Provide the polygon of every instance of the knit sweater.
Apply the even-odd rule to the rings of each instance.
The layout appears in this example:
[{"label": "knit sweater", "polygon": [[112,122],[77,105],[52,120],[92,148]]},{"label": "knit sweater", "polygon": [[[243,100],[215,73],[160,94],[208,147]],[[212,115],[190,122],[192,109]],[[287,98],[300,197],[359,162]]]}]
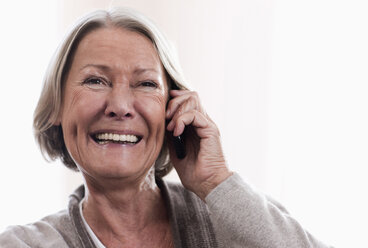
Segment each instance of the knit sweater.
[{"label": "knit sweater", "polygon": [[[309,234],[293,219],[289,215],[281,205],[257,192],[244,182],[238,175],[234,174],[214,189],[206,198],[206,204],[194,194],[179,184],[171,183],[158,179],[157,183],[161,191],[168,210],[175,248],[221,248],[225,247],[260,248],[266,247],[279,248],[327,247]],[[79,209],[79,203],[83,199],[85,190],[81,185],[70,197],[68,209],[46,217],[34,223],[22,226],[11,226],[4,233],[0,234],[0,247],[4,248],[25,247],[76,247],[91,248],[95,246],[83,223]]]}]

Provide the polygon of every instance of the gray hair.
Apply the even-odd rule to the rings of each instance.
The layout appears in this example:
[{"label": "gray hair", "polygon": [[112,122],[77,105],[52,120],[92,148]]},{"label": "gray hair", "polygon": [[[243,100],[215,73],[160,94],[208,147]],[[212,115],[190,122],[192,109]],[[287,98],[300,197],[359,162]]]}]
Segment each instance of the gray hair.
[{"label": "gray hair", "polygon": [[[35,111],[33,125],[35,138],[39,145],[42,153],[46,160],[53,160],[60,158],[64,165],[73,170],[79,170],[69,153],[65,144],[61,125],[55,125],[61,109],[63,88],[65,84],[65,80],[70,68],[75,50],[82,39],[89,33],[97,29],[107,27],[118,27],[139,33],[150,39],[156,50],[167,75],[168,88],[188,89],[185,85],[183,75],[176,54],[164,36],[151,21],[141,14],[129,9],[120,9],[106,11],[100,10],[91,13],[79,20],[66,36],[57,49],[50,63],[45,75],[43,88]],[[172,167],[168,151],[166,137],[159,155],[155,163],[155,173],[157,177],[163,177],[171,171]]]}]

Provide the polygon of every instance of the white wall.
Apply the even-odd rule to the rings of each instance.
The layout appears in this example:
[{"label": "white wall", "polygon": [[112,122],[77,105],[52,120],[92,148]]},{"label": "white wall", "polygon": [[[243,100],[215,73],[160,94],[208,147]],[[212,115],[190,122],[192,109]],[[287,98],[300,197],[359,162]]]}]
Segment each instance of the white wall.
[{"label": "white wall", "polygon": [[[283,202],[304,226],[323,239],[340,247],[368,247],[368,242],[365,237],[367,233],[365,225],[368,220],[368,200],[366,196],[368,189],[367,170],[368,160],[368,73],[368,29],[368,2],[359,0],[345,1],[314,0],[304,1],[281,0],[275,4],[273,27],[272,69],[268,91],[269,109],[267,149],[268,180],[270,192],[280,195]],[[278,193],[271,189],[274,183],[279,185]]]},{"label": "white wall", "polygon": [[[2,139],[0,146],[0,162],[1,166],[0,181],[1,208],[0,215],[0,230],[10,224],[30,222],[45,215],[45,213],[58,209],[63,202],[58,195],[62,192],[62,182],[59,176],[61,169],[56,165],[48,165],[43,159],[35,144],[32,133],[32,115],[40,91],[42,78],[49,59],[57,43],[56,38],[55,25],[57,21],[57,15],[56,4],[51,1],[6,1],[2,1],[0,5],[1,12],[0,21],[1,38],[0,43],[0,67],[1,75],[0,108],[1,118],[0,127]],[[40,11],[42,7],[48,11]],[[47,201],[49,204],[39,204]]]},{"label": "white wall", "polygon": [[204,106],[221,130],[224,148],[230,168],[238,172],[250,183],[282,202],[293,215],[312,233],[319,238],[338,247],[367,247],[364,225],[368,220],[367,179],[368,124],[367,109],[368,104],[367,67],[368,63],[367,2],[358,0],[342,1],[323,0],[297,1],[293,0],[223,1],[206,0],[106,1],[40,1],[25,1],[3,4],[6,14],[1,16],[1,28],[4,38],[0,41],[3,88],[0,93],[2,119],[0,126],[4,137],[1,146],[1,157],[0,190],[3,200],[0,215],[0,231],[7,225],[26,223],[66,207],[68,193],[81,182],[81,178],[64,169],[60,164],[45,164],[33,140],[31,127],[33,110],[40,92],[42,77],[49,58],[66,29],[81,15],[93,9],[114,6],[128,6],[140,10],[156,22],[177,47],[185,74],[192,87],[199,92]]}]

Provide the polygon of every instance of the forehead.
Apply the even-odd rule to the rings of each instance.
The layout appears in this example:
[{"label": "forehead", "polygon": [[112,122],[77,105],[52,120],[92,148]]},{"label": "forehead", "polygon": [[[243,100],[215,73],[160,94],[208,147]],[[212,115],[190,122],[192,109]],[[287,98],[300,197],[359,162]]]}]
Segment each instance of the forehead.
[{"label": "forehead", "polygon": [[75,53],[73,62],[85,64],[85,63],[96,62],[112,64],[118,66],[126,65],[129,64],[130,66],[137,65],[142,67],[149,66],[161,67],[161,62],[152,42],[145,36],[139,33],[125,29],[116,27],[110,27],[106,28],[99,28],[87,34],[79,43]]}]

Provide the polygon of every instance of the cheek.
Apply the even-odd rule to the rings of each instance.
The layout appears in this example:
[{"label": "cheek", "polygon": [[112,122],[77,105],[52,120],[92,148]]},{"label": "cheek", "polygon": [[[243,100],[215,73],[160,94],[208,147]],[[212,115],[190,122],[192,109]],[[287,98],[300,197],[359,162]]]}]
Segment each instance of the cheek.
[{"label": "cheek", "polygon": [[78,130],[82,129],[87,128],[89,123],[100,113],[104,105],[104,97],[100,96],[102,95],[91,92],[85,91],[82,89],[70,93],[65,95],[65,105],[63,108],[63,113],[61,122],[62,124],[64,134],[67,134],[75,136],[78,134]]},{"label": "cheek", "polygon": [[140,99],[140,101],[138,101],[139,107],[139,112],[141,112],[143,116],[146,121],[149,128],[152,129],[151,132],[162,132],[162,129],[165,130],[165,123],[166,103],[166,99],[164,96],[160,95],[156,96],[157,95],[151,95],[153,96],[148,96]]}]

